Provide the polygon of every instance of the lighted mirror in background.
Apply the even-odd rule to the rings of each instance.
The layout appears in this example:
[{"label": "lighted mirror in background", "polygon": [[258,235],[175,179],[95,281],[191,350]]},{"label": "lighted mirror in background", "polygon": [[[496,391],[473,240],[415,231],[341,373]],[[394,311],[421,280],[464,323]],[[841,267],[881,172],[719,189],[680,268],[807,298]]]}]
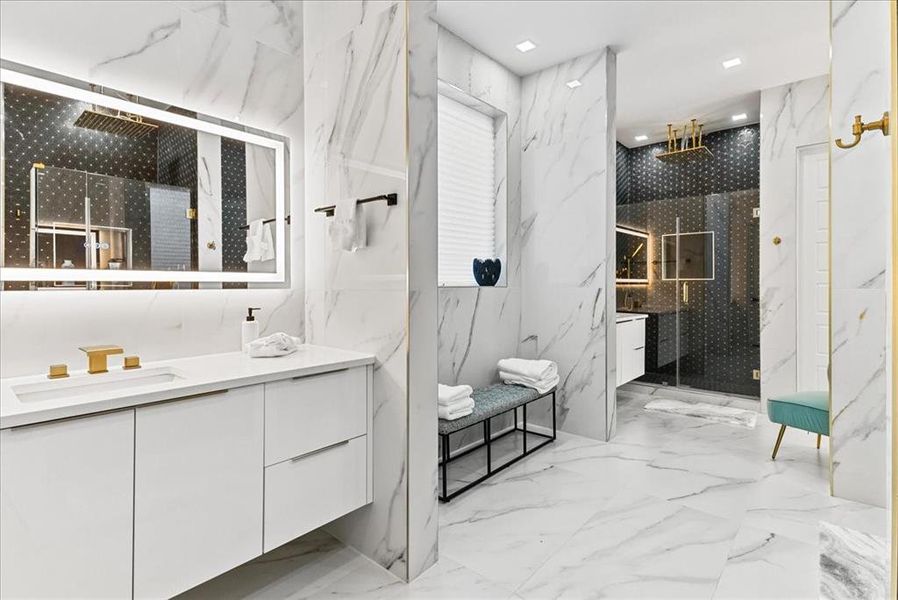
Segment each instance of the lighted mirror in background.
[{"label": "lighted mirror in background", "polygon": [[3,154],[5,173],[3,189],[2,258],[4,290],[207,288],[212,281],[227,287],[246,287],[249,282],[272,283],[285,281],[286,226],[286,143],[278,136],[222,125],[219,121],[180,109],[41,73],[4,63],[2,68]]},{"label": "lighted mirror in background", "polygon": [[662,280],[714,280],[715,276],[714,247],[714,231],[692,232],[676,234],[662,234]]},{"label": "lighted mirror in background", "polygon": [[616,227],[616,254],[617,258],[616,275],[616,283],[649,283],[648,274],[649,269],[648,262],[649,236],[645,233],[621,227]]}]

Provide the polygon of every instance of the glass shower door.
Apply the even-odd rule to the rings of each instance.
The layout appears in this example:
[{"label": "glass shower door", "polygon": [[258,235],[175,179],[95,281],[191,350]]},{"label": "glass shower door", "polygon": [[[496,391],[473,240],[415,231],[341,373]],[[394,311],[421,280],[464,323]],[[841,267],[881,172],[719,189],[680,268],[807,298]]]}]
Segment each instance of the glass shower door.
[{"label": "glass shower door", "polygon": [[738,395],[759,396],[760,347],[759,342],[760,315],[759,310],[758,246],[757,189],[704,196],[677,215],[674,234],[665,236],[663,254],[670,256],[663,265],[675,286],[676,344],[675,382],[677,386]]}]

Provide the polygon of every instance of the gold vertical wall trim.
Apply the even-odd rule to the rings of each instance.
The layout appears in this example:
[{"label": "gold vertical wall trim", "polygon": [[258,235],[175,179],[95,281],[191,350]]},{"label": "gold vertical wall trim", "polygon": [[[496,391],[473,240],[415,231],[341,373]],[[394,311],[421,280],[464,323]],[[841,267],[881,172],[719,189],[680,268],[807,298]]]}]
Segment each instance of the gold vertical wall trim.
[{"label": "gold vertical wall trim", "polygon": [[827,297],[828,303],[829,382],[829,434],[828,446],[829,468],[828,467],[830,496],[834,495],[833,452],[834,437],[832,401],[833,379],[834,372],[833,365],[833,285],[834,273],[832,236],[833,226],[833,182],[832,171],[833,137],[832,109],[833,101],[833,55],[832,0],[829,4],[829,83],[828,106],[828,207],[827,249],[829,265]]},{"label": "gold vertical wall trim", "polygon": [[898,467],[898,400],[898,0],[890,0],[889,4],[891,27],[891,126],[891,168],[892,190],[891,231],[891,259],[892,263],[891,302],[891,482],[891,533],[890,556],[890,598],[898,598]]}]

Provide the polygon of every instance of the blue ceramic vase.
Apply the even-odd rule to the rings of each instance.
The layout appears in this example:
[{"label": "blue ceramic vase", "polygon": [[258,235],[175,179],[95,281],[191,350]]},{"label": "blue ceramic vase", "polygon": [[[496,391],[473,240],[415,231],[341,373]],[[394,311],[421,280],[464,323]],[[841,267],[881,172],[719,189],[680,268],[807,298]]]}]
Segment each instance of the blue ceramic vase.
[{"label": "blue ceramic vase", "polygon": [[501,261],[498,257],[494,259],[473,259],[473,274],[476,281],[480,286],[495,286],[499,279],[501,272]]}]

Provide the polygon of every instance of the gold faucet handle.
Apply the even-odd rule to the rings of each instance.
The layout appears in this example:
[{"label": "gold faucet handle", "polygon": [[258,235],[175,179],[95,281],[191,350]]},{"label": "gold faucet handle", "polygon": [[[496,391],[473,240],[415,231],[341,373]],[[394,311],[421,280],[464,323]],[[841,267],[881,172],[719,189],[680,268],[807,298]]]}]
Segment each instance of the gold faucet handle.
[{"label": "gold faucet handle", "polygon": [[132,369],[136,369],[141,368],[140,359],[137,355],[124,357],[123,369],[127,370]]},{"label": "gold faucet handle", "polygon": [[107,359],[108,355],[124,354],[123,348],[112,345],[99,345],[95,346],[80,347],[79,349],[88,355],[88,373],[93,374],[104,373],[108,371],[107,364]]},{"label": "gold faucet handle", "polygon": [[65,364],[54,364],[49,366],[49,372],[47,376],[50,379],[64,378],[69,377],[67,365]]}]

